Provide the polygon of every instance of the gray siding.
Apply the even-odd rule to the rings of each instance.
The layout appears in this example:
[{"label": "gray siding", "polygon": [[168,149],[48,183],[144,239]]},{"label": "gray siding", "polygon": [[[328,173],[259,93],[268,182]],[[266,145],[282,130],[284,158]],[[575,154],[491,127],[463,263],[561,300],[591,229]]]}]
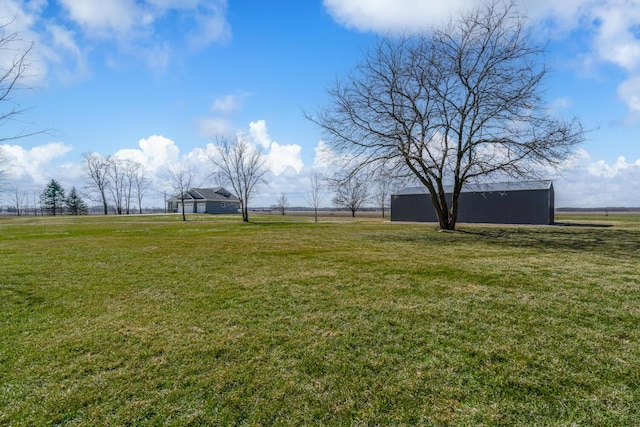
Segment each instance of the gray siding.
[{"label": "gray siding", "polygon": [[[239,202],[228,202],[212,201],[208,201],[206,207],[206,213],[213,214],[233,214],[238,213],[239,206]],[[224,202],[224,208],[222,205]]]},{"label": "gray siding", "polygon": [[[477,223],[524,224],[533,224],[548,225],[554,223],[554,198],[553,185],[545,189],[535,189],[512,191],[466,192],[461,193],[459,199],[458,222]],[[391,196],[391,221],[402,221],[437,222],[437,216],[428,194],[423,193],[419,194],[397,194]],[[451,198],[449,193],[446,198],[450,205]]]},{"label": "gray siding", "polygon": [[[185,213],[232,214],[237,214],[240,207],[239,199],[222,187],[215,187],[213,188],[192,188],[185,192]],[[181,212],[180,194],[167,200],[167,208],[169,212]]]},{"label": "gray siding", "polygon": [[437,217],[429,196],[428,194],[412,194],[408,195],[391,195],[390,216],[391,221],[407,221],[430,222],[437,222]]}]

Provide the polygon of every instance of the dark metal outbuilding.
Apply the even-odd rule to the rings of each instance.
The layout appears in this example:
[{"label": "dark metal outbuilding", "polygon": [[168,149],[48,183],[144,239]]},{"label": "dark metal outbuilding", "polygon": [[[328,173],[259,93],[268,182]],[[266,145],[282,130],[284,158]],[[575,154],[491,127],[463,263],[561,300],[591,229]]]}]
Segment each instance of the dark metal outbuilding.
[{"label": "dark metal outbuilding", "polygon": [[[554,223],[554,193],[552,181],[548,180],[543,181],[511,182],[469,185],[464,187],[459,197],[457,222],[476,223],[531,224],[550,225]],[[391,195],[391,221],[402,221],[437,222],[437,216],[426,187],[411,187]],[[451,190],[445,193],[449,204],[451,199]]]}]

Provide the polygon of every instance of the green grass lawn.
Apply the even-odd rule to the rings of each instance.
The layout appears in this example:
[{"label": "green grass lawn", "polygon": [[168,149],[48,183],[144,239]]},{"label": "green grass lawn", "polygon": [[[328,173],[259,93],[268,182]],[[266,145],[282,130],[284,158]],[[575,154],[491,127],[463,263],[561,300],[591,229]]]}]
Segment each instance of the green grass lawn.
[{"label": "green grass lawn", "polygon": [[437,232],[432,224],[397,224],[369,218],[323,220],[317,224],[305,217],[253,216],[247,225],[237,216],[190,216],[186,223],[177,216],[0,218],[0,425],[477,425],[640,425],[640,221],[636,215],[557,218],[575,222],[604,221],[613,227],[562,227],[458,226],[462,232]]}]

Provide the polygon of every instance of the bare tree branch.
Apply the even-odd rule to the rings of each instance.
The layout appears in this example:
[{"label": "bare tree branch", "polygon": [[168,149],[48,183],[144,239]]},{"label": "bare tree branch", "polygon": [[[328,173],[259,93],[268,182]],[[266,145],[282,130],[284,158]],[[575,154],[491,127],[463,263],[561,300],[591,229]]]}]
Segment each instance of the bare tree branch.
[{"label": "bare tree branch", "polygon": [[[3,52],[2,57],[7,58],[4,62],[0,62],[0,128],[8,123],[17,121],[19,116],[24,113],[27,109],[22,107],[15,99],[16,92],[27,88],[23,83],[28,76],[27,72],[31,67],[29,60],[34,44],[28,43],[21,39],[19,33],[9,31],[9,27],[14,22],[11,20],[0,25],[0,52]],[[7,141],[24,138],[35,135],[45,133],[45,130],[32,131],[22,130],[12,134],[0,134],[0,143]]]}]

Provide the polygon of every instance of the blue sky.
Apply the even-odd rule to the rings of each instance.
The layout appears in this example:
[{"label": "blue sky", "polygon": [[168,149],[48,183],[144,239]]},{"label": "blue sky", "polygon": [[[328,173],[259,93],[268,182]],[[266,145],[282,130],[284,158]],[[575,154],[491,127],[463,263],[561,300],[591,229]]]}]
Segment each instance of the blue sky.
[{"label": "blue sky", "polygon": [[[52,132],[5,143],[1,147],[12,163],[7,179],[25,191],[40,188],[53,177],[67,188],[82,188],[86,181],[81,166],[83,153],[93,152],[131,158],[144,164],[155,177],[153,199],[166,189],[162,172],[170,164],[183,160],[198,170],[199,184],[206,185],[210,167],[204,154],[214,135],[244,133],[263,150],[270,167],[267,183],[260,189],[253,205],[268,206],[284,191],[293,204],[305,205],[302,195],[308,189],[310,176],[325,167],[331,153],[326,151],[320,130],[304,118],[304,111],[311,113],[329,104],[325,89],[355,66],[364,51],[382,34],[437,24],[458,12],[478,5],[477,0],[452,0],[447,2],[424,0],[127,0],[3,0],[0,5],[0,18],[14,18],[9,30],[18,31],[26,42],[34,42],[28,90],[16,92],[15,101],[30,109],[15,122],[1,127],[4,136],[19,130],[51,128]],[[634,0],[602,0],[532,1],[519,0],[515,4],[526,15],[540,42],[547,45],[546,63],[552,70],[546,83],[549,107],[565,116],[576,115],[591,132],[573,157],[555,177],[556,206],[640,206],[640,3]],[[0,204],[10,204],[11,197],[7,193],[0,198]],[[0,54],[0,64],[7,60],[6,52]]]}]

